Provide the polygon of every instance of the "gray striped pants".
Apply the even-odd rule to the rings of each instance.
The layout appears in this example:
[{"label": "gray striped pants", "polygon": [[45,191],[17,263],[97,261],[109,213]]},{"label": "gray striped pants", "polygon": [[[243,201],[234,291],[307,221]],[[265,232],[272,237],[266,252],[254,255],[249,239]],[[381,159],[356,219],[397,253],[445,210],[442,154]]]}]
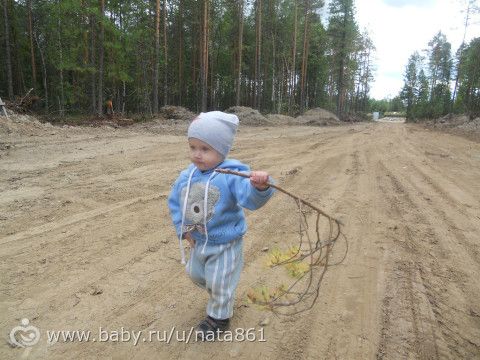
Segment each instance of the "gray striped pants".
[{"label": "gray striped pants", "polygon": [[235,297],[235,291],[237,287],[243,265],[243,238],[239,238],[228,243],[219,245],[207,244],[202,254],[203,244],[197,243],[190,253],[190,258],[186,266],[186,270],[193,282],[208,291],[210,298],[208,302],[206,311],[208,315],[216,319],[226,319],[232,317]]}]

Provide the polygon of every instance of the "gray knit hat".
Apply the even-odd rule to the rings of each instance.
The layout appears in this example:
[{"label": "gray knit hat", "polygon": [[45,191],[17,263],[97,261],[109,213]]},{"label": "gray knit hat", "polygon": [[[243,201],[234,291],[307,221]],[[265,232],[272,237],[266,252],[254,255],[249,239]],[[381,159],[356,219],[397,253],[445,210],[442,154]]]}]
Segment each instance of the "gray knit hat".
[{"label": "gray knit hat", "polygon": [[193,120],[188,129],[188,138],[196,138],[206,143],[216,150],[225,158],[230,150],[238,127],[239,121],[238,117],[233,114],[229,114],[219,111],[211,111],[213,112],[200,113],[200,115]]}]

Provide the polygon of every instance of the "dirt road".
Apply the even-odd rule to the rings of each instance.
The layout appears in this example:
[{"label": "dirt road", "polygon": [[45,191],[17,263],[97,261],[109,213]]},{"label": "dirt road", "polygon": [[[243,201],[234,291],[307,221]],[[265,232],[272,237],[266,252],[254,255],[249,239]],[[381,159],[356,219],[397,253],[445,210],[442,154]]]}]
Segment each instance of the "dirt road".
[{"label": "dirt road", "polygon": [[[49,345],[46,333],[50,330],[86,330],[97,336],[100,327],[106,331],[158,332],[189,329],[203,319],[206,295],[191,283],[179,261],[178,244],[167,212],[166,197],[178,172],[188,164],[184,136],[151,133],[146,129],[63,131],[41,136],[19,136],[1,140],[8,144],[0,153],[0,328],[2,332],[0,358],[77,359],[212,359],[230,357],[249,359],[395,359],[480,358],[480,143],[402,123],[382,123],[326,128],[300,127],[276,128],[242,128],[231,156],[271,173],[281,186],[305,198],[342,220],[349,247],[344,263],[328,268],[317,303],[311,311],[291,318],[276,317],[248,302],[245,293],[256,284],[274,282],[273,275],[266,265],[265,247],[281,246],[293,238],[291,201],[279,193],[261,210],[247,213],[249,228],[245,241],[245,266],[239,287],[232,328],[255,328],[256,342],[184,343],[173,338],[170,344],[158,341],[100,341],[61,341]],[[7,344],[10,332],[25,317],[41,332],[39,343],[27,348],[14,348]],[[342,252],[344,245],[340,244],[333,251]]]}]

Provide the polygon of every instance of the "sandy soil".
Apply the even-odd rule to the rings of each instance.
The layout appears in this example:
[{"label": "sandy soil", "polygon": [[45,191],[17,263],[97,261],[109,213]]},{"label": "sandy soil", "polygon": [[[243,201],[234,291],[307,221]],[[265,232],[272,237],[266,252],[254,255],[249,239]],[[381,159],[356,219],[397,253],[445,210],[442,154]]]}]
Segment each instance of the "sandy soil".
[{"label": "sandy soil", "polygon": [[[47,343],[47,330],[90,330],[95,337],[99,328],[109,331],[152,331],[188,330],[203,318],[207,296],[189,281],[179,261],[178,244],[167,212],[166,197],[178,172],[188,164],[184,137],[173,131],[166,135],[143,128],[112,129],[56,130],[40,136],[14,135],[2,138],[0,165],[0,303],[0,358],[77,359],[211,359],[231,357],[247,359],[430,359],[446,358],[471,359],[480,357],[480,143],[402,123],[380,123],[333,127],[242,128],[232,155],[258,169],[268,170],[282,186],[342,219],[350,247],[342,264],[328,268],[316,306],[310,311],[294,317],[276,317],[246,300],[246,292],[257,284],[274,282],[274,273],[266,267],[265,249],[295,241],[291,200],[279,193],[260,211],[248,212],[249,231],[245,239],[245,266],[240,283],[232,328],[255,328],[256,342],[184,343],[173,338],[170,344],[158,341],[132,342],[69,342]],[[29,348],[13,348],[7,343],[10,331],[24,317],[40,330],[40,342]],[[344,245],[338,243],[333,252],[342,253]]]}]

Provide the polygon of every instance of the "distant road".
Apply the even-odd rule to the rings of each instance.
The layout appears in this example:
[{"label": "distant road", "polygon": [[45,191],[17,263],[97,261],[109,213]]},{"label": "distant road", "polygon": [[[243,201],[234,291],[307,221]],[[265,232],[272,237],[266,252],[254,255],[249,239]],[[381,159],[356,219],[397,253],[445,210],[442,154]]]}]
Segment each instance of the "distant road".
[{"label": "distant road", "polygon": [[383,118],[378,120],[378,122],[386,122],[393,123],[391,122],[398,123],[405,123],[406,119],[405,118],[397,117],[385,117]]}]

